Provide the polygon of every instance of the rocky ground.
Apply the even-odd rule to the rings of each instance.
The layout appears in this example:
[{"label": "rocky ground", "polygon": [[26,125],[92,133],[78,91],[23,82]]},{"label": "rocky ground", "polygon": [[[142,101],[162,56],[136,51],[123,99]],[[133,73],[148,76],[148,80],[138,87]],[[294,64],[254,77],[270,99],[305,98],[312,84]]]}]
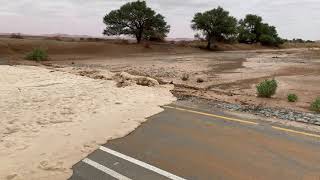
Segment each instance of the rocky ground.
[{"label": "rocky ground", "polygon": [[[261,106],[247,105],[233,104],[225,102],[218,101],[214,101],[209,99],[205,99],[197,97],[187,96],[181,96],[177,99],[181,101],[186,101],[190,103],[200,103],[209,105],[212,108],[221,109],[229,111],[241,112],[253,114],[261,117],[278,119],[281,120],[285,120],[303,123],[319,126],[320,126],[320,114],[308,112],[303,112],[290,109],[280,108],[265,107]],[[178,96],[180,95],[175,95]]]}]

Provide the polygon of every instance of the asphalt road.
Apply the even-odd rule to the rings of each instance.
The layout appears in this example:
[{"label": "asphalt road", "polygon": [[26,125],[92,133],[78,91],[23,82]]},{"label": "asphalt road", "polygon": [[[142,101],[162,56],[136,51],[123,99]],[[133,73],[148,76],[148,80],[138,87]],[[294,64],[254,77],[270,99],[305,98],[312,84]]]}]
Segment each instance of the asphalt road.
[{"label": "asphalt road", "polygon": [[71,180],[135,179],[140,180],[175,179],[213,180],[218,179],[241,179],[246,180],[253,179],[298,180],[302,179],[311,180],[320,180],[320,135],[295,129],[293,130],[259,121],[248,121],[227,115],[221,112],[208,113],[200,110],[183,107],[170,106],[163,112],[152,117],[138,129],[126,137],[111,141],[93,153],[73,167],[74,173]]}]

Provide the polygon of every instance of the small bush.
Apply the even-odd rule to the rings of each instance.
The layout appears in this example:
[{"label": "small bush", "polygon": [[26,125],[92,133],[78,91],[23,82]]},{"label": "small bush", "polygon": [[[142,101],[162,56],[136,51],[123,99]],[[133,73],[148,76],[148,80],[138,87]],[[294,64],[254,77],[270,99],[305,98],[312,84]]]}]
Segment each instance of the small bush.
[{"label": "small bush", "polygon": [[288,98],[288,102],[296,102],[298,100],[298,96],[295,94],[289,94],[287,98]]},{"label": "small bush", "polygon": [[264,35],[261,35],[260,40],[261,44],[265,46],[274,46],[276,45],[276,41],[272,36],[266,35],[262,34]]},{"label": "small bush", "polygon": [[181,79],[184,81],[188,81],[190,77],[189,74],[185,73],[183,74]]},{"label": "small bush", "polygon": [[50,37],[46,37],[45,39],[47,40],[58,41],[63,41],[63,37],[59,36],[54,36]]},{"label": "small bush", "polygon": [[197,83],[203,83],[204,81],[204,79],[202,78],[197,78]]},{"label": "small bush", "polygon": [[318,112],[320,112],[320,97],[318,97],[313,103],[312,101],[311,108],[309,108],[313,111]]},{"label": "small bush", "polygon": [[14,32],[13,34],[11,34],[10,38],[19,39],[23,39],[23,36],[19,33],[15,34]]},{"label": "small bush", "polygon": [[285,42],[280,38],[279,37],[275,37],[268,35],[262,34],[259,40],[260,41],[262,45],[267,46],[273,46],[277,47]]},{"label": "small bush", "polygon": [[26,59],[28,60],[39,61],[47,60],[48,58],[47,51],[43,49],[39,48],[36,48],[32,50],[32,53],[31,51],[28,55],[27,53]]},{"label": "small bush", "polygon": [[269,98],[275,94],[277,89],[278,85],[277,81],[274,79],[270,80],[266,80],[262,82],[256,86],[257,90],[257,93],[259,97],[262,97]]}]

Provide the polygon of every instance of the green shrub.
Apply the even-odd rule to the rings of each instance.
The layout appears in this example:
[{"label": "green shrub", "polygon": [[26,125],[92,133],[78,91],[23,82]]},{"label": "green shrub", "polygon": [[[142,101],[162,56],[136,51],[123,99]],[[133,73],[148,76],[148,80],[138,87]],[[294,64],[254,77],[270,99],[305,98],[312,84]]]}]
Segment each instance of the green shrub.
[{"label": "green shrub", "polygon": [[298,100],[298,96],[295,94],[289,94],[288,97],[287,97],[289,102],[296,102]]},{"label": "green shrub", "polygon": [[259,40],[262,45],[265,46],[273,46],[277,47],[282,44],[284,43],[282,39],[278,37],[274,37],[269,35],[263,34],[262,34]]},{"label": "green shrub", "polygon": [[311,105],[311,110],[316,112],[320,112],[320,97],[318,97]]},{"label": "green shrub", "polygon": [[256,86],[257,90],[257,93],[259,97],[262,97],[269,98],[275,94],[277,89],[278,85],[277,81],[274,79],[270,80],[266,80],[262,82]]},{"label": "green shrub", "polygon": [[40,48],[36,48],[34,49],[28,54],[27,54],[26,58],[27,60],[40,61],[46,60],[48,59],[48,55],[46,50]]},{"label": "green shrub", "polygon": [[267,46],[274,46],[276,45],[276,41],[275,38],[271,37],[273,36],[262,34],[264,35],[261,35],[260,39],[259,39],[262,45]]}]

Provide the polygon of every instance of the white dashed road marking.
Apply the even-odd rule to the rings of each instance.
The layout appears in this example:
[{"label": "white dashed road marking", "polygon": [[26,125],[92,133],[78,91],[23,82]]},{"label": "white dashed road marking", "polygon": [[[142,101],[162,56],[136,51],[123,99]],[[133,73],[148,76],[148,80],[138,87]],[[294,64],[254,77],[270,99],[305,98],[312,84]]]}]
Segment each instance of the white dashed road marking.
[{"label": "white dashed road marking", "polygon": [[81,161],[83,162],[101,171],[102,171],[107,174],[117,179],[122,180],[131,180],[131,179],[123,175],[118,173],[113,170],[106,167],[98,163],[87,158]]},{"label": "white dashed road marking", "polygon": [[183,178],[182,178],[170,173],[158,168],[143,162],[133,158],[120,153],[102,146],[101,145],[100,150],[101,150],[105,152],[113,155],[135,164],[144,168],[152,171],[170,179],[175,180],[187,180]]}]

